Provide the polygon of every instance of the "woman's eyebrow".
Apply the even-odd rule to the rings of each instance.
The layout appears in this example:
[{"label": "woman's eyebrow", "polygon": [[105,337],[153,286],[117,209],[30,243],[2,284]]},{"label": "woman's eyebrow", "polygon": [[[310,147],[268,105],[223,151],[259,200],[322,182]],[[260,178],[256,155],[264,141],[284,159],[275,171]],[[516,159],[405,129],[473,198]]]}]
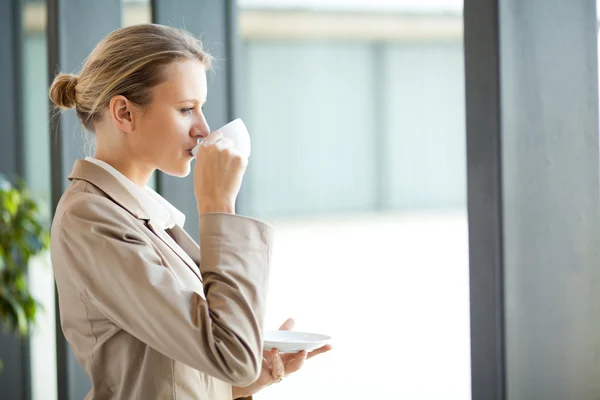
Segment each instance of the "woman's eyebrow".
[{"label": "woman's eyebrow", "polygon": [[198,99],[190,98],[192,99],[187,99],[179,101],[178,103],[187,103],[202,104],[206,103],[206,100],[200,101]]}]

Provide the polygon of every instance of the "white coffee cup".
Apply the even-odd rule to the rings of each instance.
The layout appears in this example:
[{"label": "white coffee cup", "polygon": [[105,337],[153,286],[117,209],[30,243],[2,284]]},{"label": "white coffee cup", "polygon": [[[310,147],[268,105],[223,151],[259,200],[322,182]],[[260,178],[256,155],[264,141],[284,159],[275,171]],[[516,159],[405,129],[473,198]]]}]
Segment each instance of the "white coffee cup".
[{"label": "white coffee cup", "polygon": [[[251,143],[249,134],[247,128],[242,120],[239,118],[228,123],[217,130],[222,133],[223,137],[228,138],[233,141],[234,147],[240,150],[245,157],[249,157],[251,153]],[[192,153],[195,159],[200,145],[199,143],[197,146],[192,149]]]}]

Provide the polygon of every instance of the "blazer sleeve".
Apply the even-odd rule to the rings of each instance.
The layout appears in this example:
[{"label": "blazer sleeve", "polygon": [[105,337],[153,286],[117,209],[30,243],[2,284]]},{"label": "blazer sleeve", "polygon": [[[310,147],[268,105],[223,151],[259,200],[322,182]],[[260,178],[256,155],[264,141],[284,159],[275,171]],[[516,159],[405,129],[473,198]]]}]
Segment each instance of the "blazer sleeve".
[{"label": "blazer sleeve", "polygon": [[82,193],[67,208],[61,220],[59,244],[67,268],[81,295],[97,307],[106,317],[138,339],[171,358],[182,362],[200,371],[236,386],[246,386],[255,381],[261,371],[263,331],[272,237],[272,228],[259,221],[231,214],[219,213],[204,214],[200,218],[201,271],[204,293],[198,293],[183,286],[158,255],[142,226],[124,210],[107,198]]}]

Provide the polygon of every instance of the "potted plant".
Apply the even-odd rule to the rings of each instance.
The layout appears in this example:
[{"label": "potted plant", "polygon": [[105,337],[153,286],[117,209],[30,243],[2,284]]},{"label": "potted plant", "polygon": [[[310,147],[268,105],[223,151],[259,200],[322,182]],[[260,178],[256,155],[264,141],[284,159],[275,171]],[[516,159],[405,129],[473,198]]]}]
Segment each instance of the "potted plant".
[{"label": "potted plant", "polygon": [[[38,203],[32,198],[23,181],[19,181],[18,185],[13,185],[7,178],[0,174],[0,323],[7,332],[12,332],[18,336],[27,335],[37,313],[41,306],[31,295],[28,289],[27,278],[27,269],[30,258],[39,254],[49,247],[49,232],[42,220]],[[0,359],[0,371],[2,366]]]}]

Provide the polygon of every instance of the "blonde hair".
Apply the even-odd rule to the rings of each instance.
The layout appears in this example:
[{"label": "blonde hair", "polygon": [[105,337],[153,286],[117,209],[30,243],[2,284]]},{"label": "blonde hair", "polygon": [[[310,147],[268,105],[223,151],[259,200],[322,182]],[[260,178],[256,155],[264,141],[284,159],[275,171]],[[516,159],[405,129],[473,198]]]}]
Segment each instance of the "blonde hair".
[{"label": "blonde hair", "polygon": [[198,59],[207,70],[211,68],[213,57],[204,50],[201,42],[188,32],[171,27],[155,24],[141,24],[115,30],[102,40],[91,53],[86,60],[79,76],[71,74],[60,74],[56,76],[49,90],[49,97],[57,107],[66,109],[75,107],[78,116],[86,130],[94,132],[94,123],[100,119],[103,111],[114,96],[122,95],[137,105],[144,106],[151,102],[151,89],[165,80],[163,69],[172,62],[189,59]]}]

